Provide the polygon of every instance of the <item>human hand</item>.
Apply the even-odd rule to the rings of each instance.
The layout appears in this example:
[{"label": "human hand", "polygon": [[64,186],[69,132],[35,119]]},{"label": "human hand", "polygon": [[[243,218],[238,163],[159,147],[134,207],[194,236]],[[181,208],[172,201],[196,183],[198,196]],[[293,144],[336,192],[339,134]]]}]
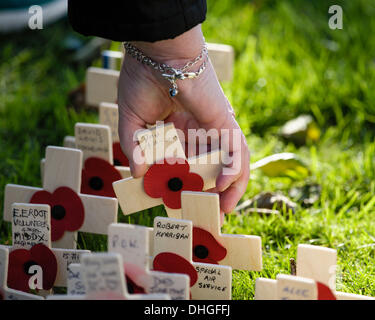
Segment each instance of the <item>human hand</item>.
[{"label": "human hand", "polygon": [[[217,129],[220,141],[224,139],[222,133],[226,128],[229,133],[229,150],[232,162],[226,166],[233,169],[230,174],[221,173],[216,180],[216,187],[208,191],[220,193],[221,218],[223,222],[223,212],[227,213],[232,211],[246,190],[249,179],[249,167],[250,155],[246,140],[235,118],[233,110],[222,89],[210,61],[207,62],[206,70],[197,78],[178,81],[179,94],[171,99],[169,93],[170,83],[161,77],[158,72],[127,55],[124,60],[120,75],[118,99],[119,109],[119,134],[123,151],[128,158],[133,177],[141,177],[147,172],[147,165],[136,163],[133,158],[135,148],[137,148],[137,143],[134,139],[134,134],[137,130],[146,128],[146,124],[153,124],[160,120],[167,122],[173,122],[176,128],[182,130],[187,138],[188,129]],[[200,24],[187,32],[171,40],[158,41],[154,43],[138,42],[132,42],[139,49],[154,60],[179,68],[199,55],[204,44],[204,39]],[[240,133],[238,140],[232,139],[235,131]]]}]

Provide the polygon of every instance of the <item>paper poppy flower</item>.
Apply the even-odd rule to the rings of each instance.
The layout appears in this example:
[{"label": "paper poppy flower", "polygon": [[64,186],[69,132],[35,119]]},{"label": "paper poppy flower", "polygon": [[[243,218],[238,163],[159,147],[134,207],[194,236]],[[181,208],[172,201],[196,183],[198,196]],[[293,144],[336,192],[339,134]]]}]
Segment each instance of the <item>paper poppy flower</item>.
[{"label": "paper poppy flower", "polygon": [[110,197],[115,197],[115,193],[113,189],[112,184],[114,182],[122,179],[121,175],[112,164],[102,159],[94,157],[89,157],[91,158],[86,159],[82,172],[82,176],[81,193],[87,194]]},{"label": "paper poppy flower", "polygon": [[193,261],[197,262],[214,264],[218,264],[218,262],[225,258],[227,252],[226,248],[221,245],[214,237],[211,233],[201,228],[193,227]]},{"label": "paper poppy flower", "polygon": [[33,246],[30,250],[22,249],[17,249],[10,252],[9,257],[9,262],[7,283],[9,288],[25,292],[30,292],[29,283],[29,279],[34,274],[29,274],[30,267],[34,265],[40,266],[42,270],[43,288],[44,290],[48,290],[53,287],[57,274],[57,261],[55,256],[51,250],[46,246],[42,244],[38,244]]},{"label": "paper poppy flower", "polygon": [[184,159],[182,164],[181,161],[176,161],[172,164],[169,164],[165,159],[164,163],[157,163],[152,165],[145,174],[143,182],[146,194],[153,198],[162,198],[165,205],[172,209],[177,209],[181,208],[181,191],[202,191],[204,183],[203,179],[198,174],[189,172],[190,168],[189,163]]},{"label": "paper poppy flower", "polygon": [[127,287],[129,294],[144,294],[146,293],[143,287],[137,285],[129,276],[125,274],[126,284],[127,282]]},{"label": "paper poppy flower", "polygon": [[121,148],[120,142],[117,142],[113,143],[113,161],[115,166],[129,166],[129,161],[125,154],[123,152]]},{"label": "paper poppy flower", "polygon": [[190,288],[194,285],[198,279],[198,274],[196,270],[192,264],[187,260],[181,256],[173,253],[168,252],[164,252],[159,254],[154,258],[153,262],[153,266],[154,270],[159,271],[170,273],[174,273],[187,274],[190,278]]},{"label": "paper poppy flower", "polygon": [[336,296],[332,293],[331,289],[326,285],[320,282],[317,282],[318,300],[336,300]]},{"label": "paper poppy flower", "polygon": [[66,231],[76,231],[83,225],[84,219],[84,206],[79,196],[71,189],[67,187],[59,187],[52,193],[43,190],[34,193],[29,203],[42,204],[48,204],[51,208],[51,240],[54,241],[61,239]]}]

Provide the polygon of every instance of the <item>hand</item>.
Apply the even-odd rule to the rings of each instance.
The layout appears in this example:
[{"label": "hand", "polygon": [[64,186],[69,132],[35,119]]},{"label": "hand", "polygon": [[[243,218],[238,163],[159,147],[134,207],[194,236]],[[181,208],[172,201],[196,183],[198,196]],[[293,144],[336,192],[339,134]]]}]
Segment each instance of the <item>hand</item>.
[{"label": "hand", "polygon": [[[181,129],[187,138],[187,129],[217,129],[220,135],[222,129],[228,129],[231,135],[237,129],[240,133],[239,141],[230,144],[229,150],[233,161],[228,167],[238,168],[228,175],[221,173],[216,180],[216,188],[208,191],[220,193],[221,218],[223,222],[223,212],[227,213],[232,211],[246,190],[249,179],[249,167],[250,155],[245,138],[235,118],[233,110],[222,89],[210,61],[208,61],[206,69],[198,78],[185,80],[177,82],[179,91],[178,95],[172,98],[169,95],[170,83],[161,77],[159,73],[148,66],[142,64],[130,56],[126,56],[120,73],[118,101],[119,107],[119,134],[123,150],[129,160],[131,170],[133,177],[142,177],[147,170],[146,164],[141,165],[133,162],[133,152],[138,143],[134,139],[134,132],[158,121],[173,122],[176,128]],[[153,60],[179,68],[199,55],[204,44],[204,40],[200,24],[187,32],[171,40],[164,40],[153,43],[139,42],[132,43]],[[196,71],[200,63],[192,70]]]}]

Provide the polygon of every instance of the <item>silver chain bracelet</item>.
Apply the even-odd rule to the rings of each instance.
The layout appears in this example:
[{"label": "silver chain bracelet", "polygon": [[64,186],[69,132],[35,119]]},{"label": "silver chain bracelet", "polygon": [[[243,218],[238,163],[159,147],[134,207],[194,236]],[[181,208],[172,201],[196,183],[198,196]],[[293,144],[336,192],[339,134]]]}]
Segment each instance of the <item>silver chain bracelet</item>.
[{"label": "silver chain bracelet", "polygon": [[[206,68],[208,53],[206,44],[204,45],[200,54],[193,60],[188,62],[181,69],[174,68],[164,63],[159,63],[153,60],[147,56],[141,51],[136,47],[128,42],[124,42],[124,47],[127,53],[131,56],[136,59],[140,62],[146,65],[150,66],[161,73],[162,77],[170,82],[172,86],[169,90],[170,97],[175,97],[178,93],[178,87],[176,81],[181,80],[197,78]],[[204,60],[202,64],[199,69],[195,72],[187,72],[187,70],[202,60]]]}]

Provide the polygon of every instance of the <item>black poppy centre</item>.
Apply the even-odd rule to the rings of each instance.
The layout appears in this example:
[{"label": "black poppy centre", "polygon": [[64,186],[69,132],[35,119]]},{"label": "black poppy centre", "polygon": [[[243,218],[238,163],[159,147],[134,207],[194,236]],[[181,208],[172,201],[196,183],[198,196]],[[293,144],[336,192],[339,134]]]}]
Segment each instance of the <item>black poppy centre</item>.
[{"label": "black poppy centre", "polygon": [[99,177],[97,176],[95,176],[90,178],[89,183],[90,187],[94,190],[101,190],[103,188],[104,184],[103,180]]},{"label": "black poppy centre", "polygon": [[30,260],[26,262],[25,262],[23,266],[24,270],[24,272],[28,275],[32,274],[30,273],[29,272],[30,268],[35,265],[38,265],[38,263],[34,262],[36,261]]},{"label": "black poppy centre", "polygon": [[61,220],[65,217],[66,213],[64,206],[60,205],[56,205],[52,207],[51,212],[51,216],[56,220]]},{"label": "black poppy centre", "polygon": [[201,245],[198,245],[194,247],[194,254],[197,258],[202,259],[203,259],[207,258],[209,254],[209,250],[205,246]]},{"label": "black poppy centre", "polygon": [[122,166],[122,162],[118,159],[114,158],[116,159],[113,160],[114,166]]},{"label": "black poppy centre", "polygon": [[181,179],[177,177],[173,177],[175,178],[171,178],[168,182],[168,187],[171,191],[175,191],[176,192],[181,190],[183,186],[183,183]]}]

